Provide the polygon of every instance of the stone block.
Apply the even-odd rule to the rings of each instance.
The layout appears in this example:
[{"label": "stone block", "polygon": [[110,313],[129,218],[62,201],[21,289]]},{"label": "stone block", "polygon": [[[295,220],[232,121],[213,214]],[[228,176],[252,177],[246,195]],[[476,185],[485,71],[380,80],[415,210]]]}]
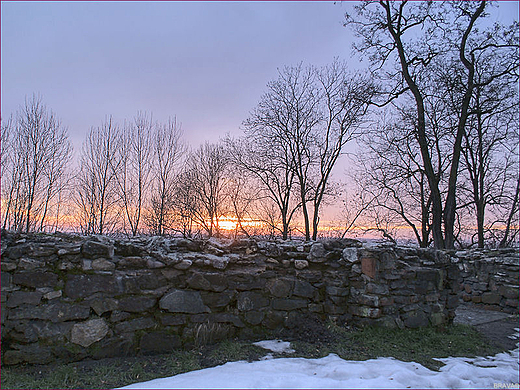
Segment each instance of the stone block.
[{"label": "stone block", "polygon": [[243,273],[241,274],[235,274],[228,276],[228,287],[231,289],[235,289],[239,291],[246,291],[265,288],[266,282],[266,278],[260,278],[256,276],[249,273]]},{"label": "stone block", "polygon": [[[405,288],[403,287],[407,286],[407,282],[401,279],[397,279],[399,280],[392,280],[389,284],[390,289],[395,290]],[[426,288],[425,287],[424,292],[426,292]]]},{"label": "stone block", "polygon": [[519,288],[518,286],[504,285],[499,287],[498,288],[498,292],[503,296],[506,298],[511,299],[517,299],[518,301],[519,295]]},{"label": "stone block", "polygon": [[132,296],[130,297],[123,298],[119,300],[118,308],[123,311],[134,313],[140,313],[148,310],[154,307],[158,299],[152,297],[140,296]]},{"label": "stone block", "polygon": [[175,326],[184,325],[187,321],[187,316],[182,314],[164,314],[160,316],[160,318],[161,324],[167,326]]},{"label": "stone block", "polygon": [[[474,295],[470,297],[472,302],[477,304],[482,302],[482,297],[479,295]],[[464,299],[464,296],[463,297]]]},{"label": "stone block", "polygon": [[31,251],[32,247],[30,244],[21,244],[23,245],[19,245],[13,246],[7,249],[5,253],[7,257],[8,257],[14,260],[21,258],[21,257],[26,255]]},{"label": "stone block", "polygon": [[58,246],[58,248],[57,255],[60,257],[68,255],[76,255],[80,253],[81,251],[81,245],[74,245],[70,246],[62,247],[64,246]]},{"label": "stone block", "polygon": [[[209,318],[210,322],[219,323],[232,323],[234,326],[239,327],[243,327],[245,326],[241,319],[237,316],[233,314],[229,313],[214,313],[209,315]],[[193,317],[195,317],[196,316],[192,316],[192,320],[194,323]],[[195,315],[198,316],[202,316],[200,315]]]},{"label": "stone block", "polygon": [[290,296],[292,288],[293,281],[288,279],[276,278],[278,279],[270,280],[268,281],[266,286],[268,291],[275,297],[282,298]]},{"label": "stone block", "polygon": [[424,312],[420,311],[416,311],[418,312],[413,312],[407,313],[403,315],[403,319],[405,327],[410,328],[412,328],[425,327],[429,325],[429,322],[428,317]]},{"label": "stone block", "polygon": [[14,262],[9,261],[9,259],[5,259],[3,256],[0,264],[0,268],[3,274],[5,272],[10,272],[16,270],[17,266]]},{"label": "stone block", "polygon": [[162,262],[154,259],[150,257],[146,258],[146,267],[149,269],[155,269],[164,268],[166,265]]},{"label": "stone block", "polygon": [[358,249],[356,248],[344,248],[342,252],[342,258],[346,261],[351,264],[355,263],[359,261],[358,256]]},{"label": "stone block", "polygon": [[11,274],[7,272],[2,271],[0,274],[0,285],[2,290],[9,289],[11,286]]},{"label": "stone block", "polygon": [[379,268],[386,271],[386,272],[390,272],[391,270],[395,269],[395,265],[396,257],[395,252],[391,251],[385,251],[379,255]]},{"label": "stone block", "polygon": [[375,324],[382,327],[390,329],[395,329],[398,327],[396,322],[396,318],[390,315],[384,315],[384,316],[376,320],[375,320],[374,324]]},{"label": "stone block", "polygon": [[317,290],[317,289],[312,286],[309,282],[298,280],[296,280],[294,287],[293,295],[303,297],[309,298],[313,297]]},{"label": "stone block", "polygon": [[169,353],[182,346],[182,344],[179,336],[175,334],[171,334],[164,332],[151,332],[143,335],[140,340],[139,347],[141,353],[146,355],[153,354],[164,354]]},{"label": "stone block", "polygon": [[262,320],[262,325],[270,329],[275,329],[282,325],[284,321],[284,317],[283,313],[278,312],[274,311],[268,311],[265,315],[263,322]]},{"label": "stone block", "polygon": [[98,259],[94,259],[91,266],[93,270],[104,271],[113,271],[115,268],[115,263],[106,259],[100,258]]},{"label": "stone block", "polygon": [[261,294],[256,292],[240,292],[237,298],[237,307],[239,311],[246,311],[257,310],[261,308],[269,305],[269,300]]},{"label": "stone block", "polygon": [[192,260],[188,259],[183,259],[183,260],[176,264],[174,266],[175,269],[184,270],[185,270],[191,267],[193,263]]},{"label": "stone block", "polygon": [[348,296],[349,290],[349,289],[345,287],[327,286],[326,288],[326,292],[328,295],[346,297],[344,296]]},{"label": "stone block", "polygon": [[389,306],[394,305],[394,298],[392,297],[381,297],[379,301],[381,307],[382,306]]},{"label": "stone block", "polygon": [[458,295],[456,295],[452,294],[448,296],[446,303],[446,307],[449,309],[454,309],[458,307],[459,303],[459,299]]},{"label": "stone block", "polygon": [[43,298],[49,300],[56,299],[62,297],[62,290],[58,290],[56,291],[52,291],[48,292],[43,295]]},{"label": "stone block", "polygon": [[505,305],[517,308],[517,310],[519,306],[519,302],[518,298],[516,299],[506,299],[505,301]]},{"label": "stone block", "polygon": [[194,273],[188,278],[187,282],[190,287],[197,290],[211,290],[211,284],[202,274],[198,273]]},{"label": "stone block", "polygon": [[203,303],[200,292],[196,291],[173,290],[162,297],[159,303],[160,308],[174,313],[185,313],[189,314],[206,313],[212,311]]},{"label": "stone block", "polygon": [[323,243],[319,242],[312,244],[308,257],[309,262],[317,263],[321,263],[326,261],[327,252],[326,251],[324,247]]},{"label": "stone block", "polygon": [[256,311],[249,311],[244,314],[244,320],[251,325],[255,326],[260,324],[264,318],[265,315],[264,312]]},{"label": "stone block", "polygon": [[499,304],[501,299],[501,295],[495,292],[486,292],[482,294],[482,303],[487,304]]},{"label": "stone block", "polygon": [[389,293],[389,289],[388,285],[380,283],[376,283],[370,282],[366,285],[366,292],[368,293],[380,295],[388,295]]},{"label": "stone block", "polygon": [[89,297],[95,293],[100,292],[111,294],[116,294],[122,292],[119,288],[114,277],[110,275],[88,274],[82,275],[69,275],[66,282],[64,291],[67,296],[73,299]]},{"label": "stone block", "polygon": [[148,260],[144,258],[139,256],[129,256],[123,258],[119,260],[118,264],[118,268],[127,269],[141,269],[149,267],[148,266],[147,261]]},{"label": "stone block", "polygon": [[68,321],[64,322],[55,323],[47,321],[31,321],[23,324],[24,331],[30,330],[34,331],[36,337],[35,341],[39,339],[43,339],[54,343],[58,342],[62,342],[66,339],[64,338],[69,335],[74,323]]},{"label": "stone block", "polygon": [[92,270],[92,260],[88,259],[82,259],[82,263],[81,261],[82,266],[81,267],[83,271],[88,271]]},{"label": "stone block", "polygon": [[147,329],[152,328],[156,326],[156,324],[153,319],[147,317],[121,322],[116,324],[115,328],[116,332],[120,334],[125,333],[132,333],[138,330]]},{"label": "stone block", "polygon": [[230,261],[230,258],[227,256],[217,257],[215,256],[214,258],[210,259],[210,263],[213,268],[220,270],[225,270],[227,267]]},{"label": "stone block", "polygon": [[357,306],[353,305],[349,308],[349,312],[354,315],[365,318],[371,318],[373,319],[380,318],[382,314],[381,310],[382,309],[363,306]]},{"label": "stone block", "polygon": [[377,259],[373,257],[366,257],[366,256],[361,258],[361,272],[365,275],[372,279],[376,278],[377,270]]},{"label": "stone block", "polygon": [[131,335],[125,335],[112,338],[109,339],[106,337],[99,342],[100,348],[97,348],[94,350],[92,355],[94,359],[101,359],[115,357],[127,356],[135,354],[135,347],[133,341],[133,334]]},{"label": "stone block", "polygon": [[12,308],[22,305],[22,304],[37,305],[41,302],[41,299],[43,295],[42,293],[37,291],[33,292],[19,291],[13,291],[9,296],[7,303],[7,307]]},{"label": "stone block", "polygon": [[31,250],[29,252],[30,255],[34,257],[49,257],[57,253],[56,247],[52,244],[50,245],[40,245],[32,246]]},{"label": "stone block", "polygon": [[59,302],[50,302],[47,304],[41,304],[38,306],[29,306],[25,305],[21,306],[16,310],[10,311],[8,317],[10,320],[33,319],[48,320],[54,322],[59,322],[85,319],[89,317],[90,313],[90,307],[88,306],[77,304],[69,304],[57,301]]},{"label": "stone block", "polygon": [[292,298],[294,299],[273,299],[272,304],[273,309],[278,310],[282,310],[287,311],[299,309],[307,307],[308,303],[308,301],[304,299],[296,299]]},{"label": "stone block", "polygon": [[58,280],[58,276],[51,272],[40,272],[29,271],[25,272],[15,273],[12,277],[12,282],[17,285],[28,287],[36,288],[47,287],[53,287],[57,284]]},{"label": "stone block", "polygon": [[442,324],[446,322],[446,318],[443,312],[435,312],[430,314],[430,322],[432,326],[437,326]]},{"label": "stone block", "polygon": [[163,276],[159,273],[155,273],[151,270],[149,273],[141,274],[134,277],[133,278],[137,284],[139,290],[153,290],[167,285],[167,282]]},{"label": "stone block", "polygon": [[71,343],[78,344],[84,347],[88,347],[94,343],[103,339],[107,334],[109,329],[104,319],[92,319],[82,323],[78,323],[73,326],[71,332]]},{"label": "stone block", "polygon": [[296,269],[301,270],[309,267],[309,263],[307,260],[297,259],[295,260],[294,261],[294,265]]},{"label": "stone block", "polygon": [[105,244],[97,241],[90,240],[83,243],[81,251],[84,256],[90,258],[97,258],[102,257],[111,259],[114,255],[114,246],[109,244]]},{"label": "stone block", "polygon": [[211,290],[216,292],[220,292],[225,290],[228,286],[228,284],[226,276],[220,273],[207,273],[209,274],[204,274],[204,278],[209,281]]},{"label": "stone block", "polygon": [[19,346],[17,350],[9,350],[4,352],[3,357],[3,363],[6,365],[13,365],[22,363],[37,364],[47,364],[53,361],[54,359],[49,348],[46,348],[36,344],[36,345],[31,344],[29,345],[23,345]]},{"label": "stone block", "polygon": [[378,307],[380,303],[379,298],[380,297],[372,295],[366,294],[361,294],[355,298],[356,303],[366,306],[374,307]]},{"label": "stone block", "polygon": [[118,302],[116,299],[112,298],[102,298],[97,299],[94,299],[90,301],[89,302],[91,307],[96,313],[99,316],[107,312],[111,312],[117,309],[118,307]]}]

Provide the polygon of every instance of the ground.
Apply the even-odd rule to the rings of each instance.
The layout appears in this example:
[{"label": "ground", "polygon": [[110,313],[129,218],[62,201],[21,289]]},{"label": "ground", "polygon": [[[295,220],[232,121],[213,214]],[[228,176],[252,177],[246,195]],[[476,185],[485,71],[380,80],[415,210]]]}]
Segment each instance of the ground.
[{"label": "ground", "polygon": [[[437,356],[488,356],[504,350],[511,350],[517,348],[518,339],[511,338],[519,324],[519,316],[491,311],[487,311],[470,304],[463,304],[458,309],[454,327],[422,329],[408,331],[371,329],[362,330],[340,327],[333,323],[317,323],[310,320],[297,322],[292,331],[285,330],[276,334],[255,335],[257,340],[277,338],[290,342],[296,352],[290,357],[322,358],[332,353],[350,361],[363,361],[380,357],[393,357],[405,362],[417,362],[435,371],[444,364],[431,358]],[[190,371],[219,366],[229,361],[245,360],[251,362],[260,360],[266,355],[266,351],[246,340],[232,340],[216,344],[196,346],[188,350],[180,350],[168,355],[130,357],[83,361],[64,365],[58,363],[45,366],[29,366],[7,367],[2,370],[2,388],[113,388],[161,377],[167,377]],[[272,353],[273,358],[290,356],[282,353]],[[477,330],[482,336],[478,335],[473,329]]]},{"label": "ground", "polygon": [[465,303],[460,305],[457,311],[457,315],[454,322],[458,323],[471,325],[481,333],[488,340],[499,347],[508,350],[515,349],[517,342],[509,336],[515,333],[515,328],[519,328],[519,316],[490,310],[485,310],[471,303]]}]

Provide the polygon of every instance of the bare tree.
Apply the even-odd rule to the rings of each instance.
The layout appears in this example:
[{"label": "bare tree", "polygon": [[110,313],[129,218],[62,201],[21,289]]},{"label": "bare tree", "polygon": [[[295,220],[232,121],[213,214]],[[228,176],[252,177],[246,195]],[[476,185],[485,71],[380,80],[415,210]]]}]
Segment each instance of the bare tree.
[{"label": "bare tree", "polygon": [[[486,1],[477,2],[423,2],[417,3],[381,1],[377,3],[365,2],[357,8],[357,17],[347,16],[347,24],[353,25],[361,39],[358,50],[369,54],[372,65],[372,74],[385,82],[388,87],[386,99],[376,104],[383,105],[393,101],[401,95],[410,93],[415,103],[417,140],[432,199],[432,230],[435,248],[453,248],[455,239],[454,232],[456,213],[457,182],[463,138],[470,113],[470,101],[476,87],[481,83],[475,79],[476,62],[485,53],[491,53],[507,60],[499,62],[483,83],[491,84],[502,77],[517,72],[518,38],[515,26],[497,31],[477,33],[476,22],[485,15]],[[430,153],[427,131],[425,99],[428,94],[428,84],[434,73],[429,71],[440,62],[446,62],[461,71],[460,85],[461,91],[456,106],[456,120],[453,137],[447,191],[444,204]]]},{"label": "bare tree", "polygon": [[[293,194],[296,185],[292,157],[287,144],[279,137],[272,137],[262,124],[247,120],[245,124],[245,137],[238,140],[225,139],[230,152],[231,160],[234,166],[256,184],[258,189],[257,200],[260,200],[260,208],[265,210],[258,217],[271,227],[273,231],[277,230],[277,222],[280,221],[282,239],[286,240],[289,234],[291,223],[295,214],[301,205]],[[274,216],[279,214],[279,218]]]},{"label": "bare tree", "polygon": [[237,165],[230,164],[228,171],[228,179],[227,188],[229,208],[232,214],[236,218],[235,239],[239,231],[247,237],[250,237],[250,230],[247,226],[256,219],[254,215],[254,209],[257,209],[259,203],[262,199],[259,190],[257,181],[249,175],[245,174]]},{"label": "bare tree", "polygon": [[316,162],[314,128],[320,122],[322,113],[319,109],[320,93],[317,83],[317,76],[314,68],[300,65],[293,67],[286,67],[279,71],[279,76],[277,80],[271,81],[267,84],[268,91],[262,96],[260,102],[245,122],[245,127],[250,132],[263,133],[263,137],[271,140],[271,144],[277,144],[289,159],[286,164],[286,169],[292,170],[296,181],[299,187],[299,202],[303,215],[306,241],[310,239],[310,225],[309,212],[307,206],[311,189],[310,181],[311,175],[311,168]]},{"label": "bare tree", "polygon": [[121,135],[118,127],[109,116],[101,126],[91,129],[83,145],[75,195],[75,202],[78,208],[78,222],[83,233],[88,234],[94,233],[102,234],[114,228],[117,220],[117,214],[115,207],[118,199],[116,177],[119,172],[120,162],[118,152],[121,146]]},{"label": "bare tree", "polygon": [[365,116],[369,107],[368,103],[376,91],[376,87],[369,81],[359,76],[355,77],[349,75],[346,64],[337,60],[317,72],[317,77],[321,91],[319,106],[322,113],[322,120],[316,128],[314,137],[316,146],[317,160],[316,168],[309,172],[315,176],[315,183],[312,187],[311,198],[313,209],[312,232],[312,239],[316,241],[318,230],[320,209],[329,189],[330,178],[338,159],[341,155],[346,144],[359,136]]},{"label": "bare tree", "polygon": [[62,190],[62,182],[72,155],[72,146],[68,138],[67,130],[63,127],[52,111],[48,110],[42,102],[41,98],[34,95],[18,112],[15,120],[10,120],[2,126],[3,140],[9,146],[9,151],[3,150],[3,164],[2,168],[7,170],[2,175],[4,187],[3,196],[7,198],[3,225],[19,231],[44,230],[47,223],[49,209]]},{"label": "bare tree", "polygon": [[[294,188],[291,180],[295,180],[298,190],[298,202],[302,212],[306,240],[311,240],[311,225],[313,240],[317,239],[320,210],[329,195],[334,194],[331,190],[331,175],[334,167],[346,144],[357,136],[361,124],[369,106],[368,102],[375,89],[371,82],[361,77],[350,76],[346,64],[336,60],[332,64],[321,69],[300,65],[293,67],[286,67],[279,71],[279,78],[267,84],[268,91],[262,96],[260,102],[245,122],[246,136],[250,143],[253,133],[273,150],[275,145],[287,158],[283,165],[285,170],[290,173],[291,183],[285,187],[290,191]],[[287,213],[283,205],[291,197],[286,197],[286,201],[281,203],[282,220]]]},{"label": "bare tree", "polygon": [[[499,85],[487,85],[481,81],[487,77],[480,73],[488,73],[487,68],[484,72],[477,68],[475,78],[478,84],[475,88],[471,103],[470,114],[462,145],[463,171],[463,179],[467,180],[468,187],[461,186],[461,190],[467,190],[468,202],[473,205],[477,226],[477,243],[479,248],[483,248],[485,242],[486,224],[493,224],[488,217],[488,209],[505,203],[509,209],[510,199],[515,192],[515,184],[518,180],[518,156],[518,77],[501,78]],[[495,64],[496,58],[487,58],[486,67],[491,67]]]},{"label": "bare tree", "polygon": [[152,137],[152,151],[153,155],[152,170],[154,177],[151,186],[151,206],[147,218],[147,223],[149,227],[155,234],[160,235],[166,234],[167,230],[172,228],[174,215],[174,204],[176,180],[179,172],[179,165],[186,151],[186,147],[182,139],[183,132],[180,125],[175,118],[169,120],[166,124],[157,124]]},{"label": "bare tree", "polygon": [[192,184],[189,171],[185,169],[177,176],[174,192],[173,201],[173,213],[172,220],[175,221],[174,228],[177,232],[181,233],[183,237],[192,237],[196,232],[196,215],[199,215],[200,206],[195,187]]},{"label": "bare tree", "polygon": [[187,173],[195,194],[199,207],[193,211],[195,220],[207,233],[209,237],[220,235],[219,224],[219,219],[227,214],[226,204],[227,198],[227,187],[228,181],[227,172],[229,161],[229,155],[223,146],[219,144],[211,144],[206,142],[190,154],[187,163],[188,168]]},{"label": "bare tree", "polygon": [[[517,244],[520,227],[519,226],[519,221],[518,214],[519,210],[518,205],[519,205],[520,183],[520,178],[519,176],[517,183],[516,189],[510,203],[510,208],[509,213],[505,222],[505,229],[503,230],[503,234],[498,246],[501,247],[513,246],[513,243]],[[516,223],[513,222],[516,217]]]},{"label": "bare tree", "polygon": [[151,183],[152,165],[152,149],[151,138],[154,131],[154,125],[151,118],[145,113],[138,113],[132,122],[125,125],[124,130],[121,135],[122,139],[121,147],[119,148],[117,162],[119,162],[119,167],[115,167],[116,171],[115,180],[117,184],[118,193],[126,219],[130,228],[130,232],[134,236],[138,235],[144,203]]}]

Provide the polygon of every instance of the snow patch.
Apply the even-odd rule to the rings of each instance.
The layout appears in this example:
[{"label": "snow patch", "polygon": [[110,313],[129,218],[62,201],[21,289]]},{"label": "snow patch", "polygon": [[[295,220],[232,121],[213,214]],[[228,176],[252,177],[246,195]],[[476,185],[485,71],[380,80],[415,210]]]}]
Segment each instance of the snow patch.
[{"label": "snow patch", "polygon": [[281,340],[264,340],[266,341],[261,341],[253,343],[253,345],[255,345],[273,352],[282,353],[293,353],[296,351],[290,347],[290,342],[286,342]]},{"label": "snow patch", "polygon": [[227,363],[221,366],[191,372],[167,378],[153,380],[124,387],[124,389],[172,389],[185,388],[232,389],[236,388],[249,389],[286,388],[319,388],[323,389],[346,388],[496,388],[497,384],[511,388],[518,388],[519,360],[519,353],[517,349],[508,353],[503,353],[490,357],[437,359],[447,364],[438,371],[430,370],[417,363],[400,361],[393,358],[381,358],[364,361],[345,361],[333,353],[320,359],[289,358],[271,359],[248,363],[243,361]]}]

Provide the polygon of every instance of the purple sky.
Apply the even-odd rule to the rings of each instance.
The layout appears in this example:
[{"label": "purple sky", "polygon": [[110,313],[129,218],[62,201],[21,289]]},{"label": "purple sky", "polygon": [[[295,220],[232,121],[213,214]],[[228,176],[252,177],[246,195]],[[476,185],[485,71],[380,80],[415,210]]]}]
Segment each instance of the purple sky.
[{"label": "purple sky", "polygon": [[162,122],[174,114],[182,124],[187,139],[194,145],[206,139],[214,141],[227,132],[238,132],[241,123],[258,101],[268,81],[277,77],[277,68],[302,62],[322,66],[336,57],[349,58],[351,53],[349,31],[342,26],[343,14],[352,5],[328,2],[175,2],[56,2],[52,3],[30,2],[1,2],[1,68],[2,116],[6,117],[23,103],[26,96],[37,92],[68,128],[77,151],[90,127],[97,126],[110,114],[119,122],[133,117],[139,109],[154,113],[154,117]]},{"label": "purple sky", "polygon": [[[342,26],[344,12],[353,7],[352,2],[185,2],[1,2],[1,101],[2,117],[6,117],[22,104],[27,96],[37,92],[68,128],[77,152],[90,126],[99,126],[108,114],[118,122],[130,119],[140,110],[151,112],[160,122],[175,114],[182,124],[187,140],[194,146],[205,140],[215,141],[227,132],[238,133],[241,123],[258,102],[267,82],[277,77],[277,68],[303,62],[319,66],[329,63],[337,56],[350,62],[353,69],[359,66],[359,59],[352,56],[350,30]],[[518,1],[501,2],[493,17],[509,22],[518,16]]]}]

